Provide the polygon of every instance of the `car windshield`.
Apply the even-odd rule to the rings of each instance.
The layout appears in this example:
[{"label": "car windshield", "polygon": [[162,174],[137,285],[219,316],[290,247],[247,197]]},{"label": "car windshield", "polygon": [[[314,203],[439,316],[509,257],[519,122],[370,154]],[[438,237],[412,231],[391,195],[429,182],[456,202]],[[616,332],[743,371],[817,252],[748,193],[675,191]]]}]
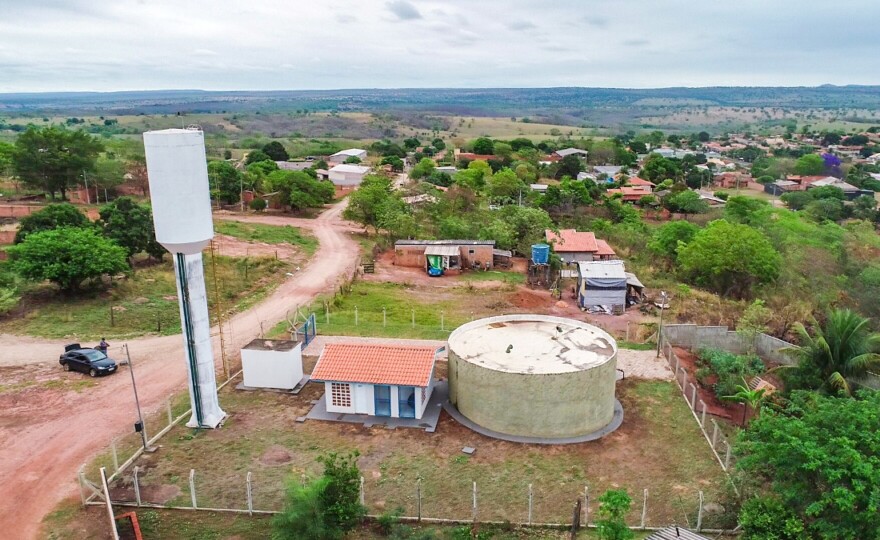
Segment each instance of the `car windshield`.
[{"label": "car windshield", "polygon": [[89,362],[94,362],[106,359],[106,355],[96,350],[84,350],[80,352],[85,355]]}]

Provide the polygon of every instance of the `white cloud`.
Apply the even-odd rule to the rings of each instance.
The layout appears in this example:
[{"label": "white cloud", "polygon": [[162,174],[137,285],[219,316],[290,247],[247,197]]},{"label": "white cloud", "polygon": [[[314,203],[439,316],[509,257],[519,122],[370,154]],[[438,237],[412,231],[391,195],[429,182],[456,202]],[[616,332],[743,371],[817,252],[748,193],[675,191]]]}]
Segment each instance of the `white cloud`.
[{"label": "white cloud", "polygon": [[338,0],[291,4],[283,0],[149,0],[0,0],[0,92],[179,88],[230,89],[301,89],[386,87],[505,87],[554,86],[655,87],[684,85],[799,85],[880,83],[880,55],[876,54],[874,23],[880,19],[880,2],[838,0],[832,10],[817,0],[742,0],[736,3],[690,2],[683,0],[628,0],[624,2],[560,0],[550,4],[524,0]]}]

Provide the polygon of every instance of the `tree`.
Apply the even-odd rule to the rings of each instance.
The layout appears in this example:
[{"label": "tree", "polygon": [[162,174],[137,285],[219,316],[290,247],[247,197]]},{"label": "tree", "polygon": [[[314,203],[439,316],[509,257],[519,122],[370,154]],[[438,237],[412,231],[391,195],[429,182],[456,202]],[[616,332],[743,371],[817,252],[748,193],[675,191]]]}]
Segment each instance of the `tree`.
[{"label": "tree", "polygon": [[421,159],[411,170],[409,174],[410,178],[415,179],[420,179],[431,175],[436,166],[433,160],[427,157]]},{"label": "tree", "polygon": [[804,208],[804,212],[817,221],[830,221],[835,222],[841,220],[844,214],[844,206],[841,200],[830,198],[826,198],[812,201]]},{"label": "tree", "polygon": [[274,161],[270,156],[261,150],[256,150],[248,153],[244,163],[247,165],[263,161]]},{"label": "tree", "polygon": [[308,208],[318,208],[332,201],[335,194],[335,189],[331,183],[319,180],[304,171],[297,171],[279,170],[273,172],[266,177],[263,182],[266,189],[272,192],[277,192],[281,200],[296,210],[302,210]]},{"label": "tree", "polygon": [[862,219],[870,221],[877,221],[877,200],[873,197],[866,195],[862,196],[858,197],[853,201],[852,213],[854,218],[858,219]]},{"label": "tree", "polygon": [[432,146],[438,150],[439,151],[444,150],[446,147],[445,143],[442,139],[438,137],[439,138],[434,138],[431,142]]},{"label": "tree", "polygon": [[130,184],[138,188],[143,196],[149,196],[149,184],[145,159],[141,156],[133,158],[127,162],[127,173],[130,179]]},{"label": "tree", "polygon": [[698,133],[697,138],[700,142],[708,142],[711,138],[710,134],[706,131],[702,131]]},{"label": "tree", "polygon": [[494,142],[490,138],[484,137],[480,137],[473,141],[472,146],[474,153],[484,155],[494,155]]},{"label": "tree", "polygon": [[836,199],[842,201],[846,199],[845,193],[841,188],[834,186],[821,186],[812,188],[808,191],[814,199],[818,200],[823,199]]},{"label": "tree", "polygon": [[409,137],[403,141],[404,147],[408,150],[413,150],[422,145],[418,138],[413,137]]},{"label": "tree", "polygon": [[555,177],[559,179],[565,176],[573,178],[577,178],[578,174],[583,171],[583,164],[577,154],[572,154],[564,157],[560,160]]},{"label": "tree", "polygon": [[672,212],[676,212],[686,214],[692,214],[705,213],[709,211],[709,206],[707,202],[701,198],[699,194],[693,191],[688,190],[677,194],[671,194],[663,199],[663,203],[666,208]]},{"label": "tree", "polygon": [[350,156],[343,162],[346,164],[359,164],[361,163],[361,159],[356,156]]},{"label": "tree", "polygon": [[753,285],[775,280],[779,273],[781,258],[765,235],[749,226],[731,223],[724,220],[716,220],[697,233],[689,244],[680,248],[677,259],[682,273],[687,279],[699,285],[708,287],[724,295],[730,295],[740,298],[748,296]]},{"label": "tree", "polygon": [[393,172],[402,172],[404,169],[404,163],[402,159],[396,156],[388,156],[381,159],[380,165],[390,165]]},{"label": "tree", "polygon": [[145,251],[156,258],[161,259],[166,250],[155,240],[155,233],[151,210],[148,206],[138,204],[129,197],[121,197],[100,208],[100,218],[97,224],[102,230],[104,235],[126,250],[129,259],[138,253]]},{"label": "tree", "polygon": [[795,162],[794,169],[795,174],[803,176],[814,176],[823,174],[825,170],[825,163],[821,156],[814,154],[808,154],[801,157]]},{"label": "tree", "polygon": [[224,150],[223,156],[225,160],[229,160],[232,159],[232,153],[230,149],[225,149],[227,150]]},{"label": "tree", "polygon": [[343,532],[351,531],[363,518],[365,514],[365,508],[359,503],[360,483],[360,472],[357,466],[356,461],[359,454],[355,451],[344,456],[334,453],[319,457],[318,461],[324,465],[324,477],[328,482],[326,487],[321,496],[322,502],[325,509],[324,520],[333,527]]},{"label": "tree", "polygon": [[677,220],[665,223],[656,230],[652,238],[647,245],[650,250],[659,255],[664,257],[668,260],[674,261],[680,248],[688,244],[700,229],[698,226],[686,221]]},{"label": "tree", "polygon": [[343,218],[362,224],[367,228],[372,227],[378,232],[380,223],[381,213],[389,198],[393,197],[391,184],[390,180],[376,176],[366,176],[358,188],[358,189],[349,195],[349,203],[343,213]]},{"label": "tree", "polygon": [[748,500],[743,504],[738,517],[739,524],[743,531],[742,540],[809,540],[805,530],[803,520],[798,517],[780,501],[774,497],[764,497],[758,496]]},{"label": "tree", "polygon": [[228,204],[232,204],[239,201],[243,183],[242,173],[230,163],[225,161],[212,161],[208,163],[208,176],[211,194],[211,198]]},{"label": "tree", "polygon": [[306,538],[317,540],[337,540],[341,538],[342,534],[328,526],[324,519],[324,515],[327,511],[322,500],[322,495],[327,489],[330,480],[322,478],[302,486],[300,479],[292,479],[288,481],[285,504],[281,512],[273,518],[273,525],[272,540],[298,540]]},{"label": "tree", "polygon": [[768,308],[763,300],[756,299],[747,307],[742,316],[737,323],[736,332],[746,340],[750,353],[754,353],[754,343],[756,338],[759,334],[768,332],[768,325],[774,313]]},{"label": "tree", "polygon": [[645,160],[640,176],[656,184],[668,179],[678,180],[682,173],[680,162],[677,160],[667,158],[655,153],[651,153]]},{"label": "tree", "polygon": [[756,414],[759,413],[761,404],[765,398],[766,389],[758,389],[752,390],[749,386],[747,381],[743,378],[743,385],[736,385],[736,392],[730,395],[720,397],[725,400],[734,401],[743,404],[743,415],[741,425],[745,428],[749,409],[753,410]]},{"label": "tree", "polygon": [[78,183],[85,171],[94,171],[97,156],[104,147],[100,142],[83,131],[75,131],[54,127],[38,128],[31,126],[16,139],[13,160],[14,171],[26,185],[47,191],[54,200],[55,193],[60,193],[62,199],[65,199],[67,190]]},{"label": "tree", "polygon": [[76,207],[69,203],[50,204],[20,220],[19,227],[14,239],[14,243],[18,244],[24,241],[28,235],[38,232],[64,227],[85,228],[92,226],[90,220]]},{"label": "tree", "polygon": [[633,538],[634,534],[627,526],[625,521],[630,509],[632,501],[626,490],[608,490],[598,499],[600,504],[596,526],[598,536],[602,540],[628,540]]},{"label": "tree", "polygon": [[279,141],[271,141],[262,147],[262,152],[274,161],[288,161],[290,157],[284,146]]},{"label": "tree", "polygon": [[94,228],[83,228],[64,227],[29,234],[23,242],[8,249],[13,270],[23,278],[34,281],[50,281],[56,284],[65,292],[72,292],[79,289],[83,281],[126,271],[128,267],[125,249],[99,234]]},{"label": "tree", "polygon": [[511,145],[503,142],[494,143],[493,154],[503,159],[507,159],[512,156],[513,150]]},{"label": "tree", "polygon": [[637,154],[647,154],[648,150],[646,144],[640,141],[633,141],[628,145],[631,151]]},{"label": "tree", "polygon": [[771,210],[769,203],[752,197],[738,196],[733,196],[727,200],[724,211],[724,218],[729,221],[737,223],[750,223],[759,220]]},{"label": "tree", "polygon": [[830,312],[824,324],[813,323],[814,330],[812,334],[799,322],[794,327],[801,345],[790,348],[789,352],[799,361],[792,378],[796,386],[836,393],[852,394],[848,379],[863,377],[869,370],[880,370],[880,334],[870,331],[869,320],[848,309],[838,309]]},{"label": "tree", "polygon": [[794,191],[792,192],[784,193],[780,198],[790,210],[801,210],[814,200],[813,195],[807,191]]},{"label": "tree", "polygon": [[880,392],[860,392],[857,399],[843,399],[802,391],[795,391],[786,405],[776,408],[766,407],[761,415],[741,435],[735,449],[738,456],[737,467],[760,486],[766,485],[778,498],[781,504],[805,524],[808,538],[849,540],[877,538],[880,531],[880,513],[876,512],[880,472],[877,449],[880,445]]},{"label": "tree", "polygon": [[488,190],[491,197],[501,199],[515,200],[526,187],[513,171],[508,168],[504,168],[492,176],[488,182]]},{"label": "tree", "polygon": [[508,205],[493,213],[495,218],[506,223],[513,231],[512,245],[506,246],[499,246],[500,249],[511,249],[523,255],[530,253],[531,245],[543,241],[546,229],[553,228],[553,223],[548,213],[542,209],[513,205]]}]

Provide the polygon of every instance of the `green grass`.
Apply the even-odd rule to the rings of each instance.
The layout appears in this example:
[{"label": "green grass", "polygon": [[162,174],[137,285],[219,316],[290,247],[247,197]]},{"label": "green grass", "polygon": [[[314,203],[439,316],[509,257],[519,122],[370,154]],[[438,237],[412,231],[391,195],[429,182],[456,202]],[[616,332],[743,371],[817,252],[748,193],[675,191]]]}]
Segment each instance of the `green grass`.
[{"label": "green grass", "polygon": [[617,343],[618,347],[622,349],[638,350],[642,351],[649,350],[656,350],[656,343],[644,343],[632,342],[623,340],[619,340]]},{"label": "green grass", "polygon": [[223,220],[216,220],[214,224],[214,229],[218,233],[246,240],[274,244],[288,243],[300,247],[307,256],[313,255],[319,245],[317,239],[298,228],[287,225],[279,226]]},{"label": "green grass", "polygon": [[482,271],[466,272],[461,275],[461,279],[464,281],[502,281],[509,284],[521,284],[525,283],[525,274],[521,272],[503,271],[491,270],[493,271]]},{"label": "green grass", "polygon": [[[32,286],[20,302],[23,312],[0,320],[0,331],[49,338],[65,338],[85,340],[95,340],[105,336],[111,341],[147,334],[169,335],[180,332],[179,310],[172,263],[167,259],[162,263],[136,270],[130,277],[118,280],[108,287],[87,290],[76,296],[60,295],[52,285]],[[270,258],[239,259],[222,256],[216,256],[217,282],[221,286],[220,300],[224,313],[243,310],[264,298],[283,278],[287,263]],[[217,296],[214,290],[214,276],[210,256],[206,256],[204,261],[208,293],[209,308],[215,318]]]}]

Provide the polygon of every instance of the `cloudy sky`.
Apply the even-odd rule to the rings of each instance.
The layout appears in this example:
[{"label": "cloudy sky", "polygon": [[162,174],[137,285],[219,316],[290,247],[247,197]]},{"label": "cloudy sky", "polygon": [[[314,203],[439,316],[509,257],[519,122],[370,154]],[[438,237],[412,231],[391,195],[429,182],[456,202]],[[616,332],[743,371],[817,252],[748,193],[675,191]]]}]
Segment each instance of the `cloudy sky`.
[{"label": "cloudy sky", "polygon": [[550,2],[527,0],[0,0],[0,92],[168,89],[244,90],[425,87],[523,87],[556,86],[642,87],[744,85],[880,84],[880,47],[876,40],[876,26],[880,18],[880,2],[869,0],[735,0],[557,0]]}]

